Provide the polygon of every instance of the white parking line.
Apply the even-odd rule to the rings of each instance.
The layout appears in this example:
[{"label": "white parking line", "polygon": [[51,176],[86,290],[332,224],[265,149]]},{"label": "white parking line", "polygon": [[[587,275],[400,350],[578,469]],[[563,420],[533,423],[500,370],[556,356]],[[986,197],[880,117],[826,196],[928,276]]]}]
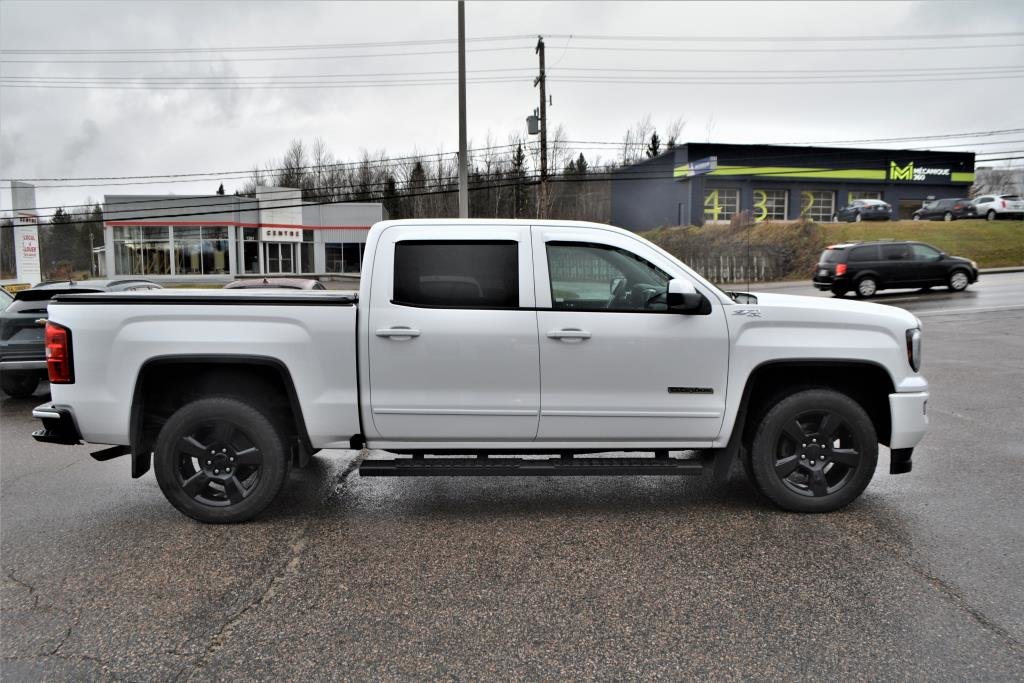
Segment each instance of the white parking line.
[{"label": "white parking line", "polygon": [[961,308],[945,309],[918,312],[910,311],[918,317],[928,317],[953,314],[966,313],[979,313],[1010,310],[1024,310],[1024,305],[1010,305],[1006,306],[983,307],[977,308]]}]

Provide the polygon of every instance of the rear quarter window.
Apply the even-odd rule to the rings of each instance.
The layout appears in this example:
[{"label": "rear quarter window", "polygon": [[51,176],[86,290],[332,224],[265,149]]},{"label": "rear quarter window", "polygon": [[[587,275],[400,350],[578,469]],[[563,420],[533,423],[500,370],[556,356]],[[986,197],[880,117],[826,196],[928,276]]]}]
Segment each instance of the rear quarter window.
[{"label": "rear quarter window", "polygon": [[846,250],[838,249],[826,249],[822,254],[820,260],[821,263],[841,263],[846,261]]}]

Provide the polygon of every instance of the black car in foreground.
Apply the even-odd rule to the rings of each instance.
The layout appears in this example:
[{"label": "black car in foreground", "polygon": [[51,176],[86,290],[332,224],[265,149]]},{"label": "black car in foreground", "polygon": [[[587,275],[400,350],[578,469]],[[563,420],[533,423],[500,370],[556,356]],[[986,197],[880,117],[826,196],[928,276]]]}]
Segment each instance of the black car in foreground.
[{"label": "black car in foreground", "polygon": [[976,209],[971,200],[964,198],[946,198],[927,203],[913,213],[913,220],[941,220],[950,221],[958,219],[974,218],[978,216]]},{"label": "black car in foreground", "polygon": [[876,199],[855,199],[847,206],[840,208],[833,217],[834,222],[844,221],[849,222],[858,222],[868,220],[890,220],[892,216],[892,206],[883,201]]},{"label": "black car in foreground", "polygon": [[813,284],[818,290],[829,291],[840,297],[852,290],[859,298],[871,297],[879,290],[901,288],[929,288],[935,286],[946,286],[952,291],[962,291],[979,279],[976,262],[961,257],[951,256],[928,244],[909,241],[876,241],[869,242],[830,245],[822,254],[813,276]]},{"label": "black car in foreground", "polygon": [[126,291],[162,288],[159,284],[144,280],[87,280],[78,282],[66,281],[46,282],[16,293],[13,300],[0,314],[0,389],[9,396],[21,398],[33,395],[41,380],[47,378],[47,372],[44,342],[44,325],[39,322],[46,320],[49,300],[60,294],[91,293],[109,291]]}]

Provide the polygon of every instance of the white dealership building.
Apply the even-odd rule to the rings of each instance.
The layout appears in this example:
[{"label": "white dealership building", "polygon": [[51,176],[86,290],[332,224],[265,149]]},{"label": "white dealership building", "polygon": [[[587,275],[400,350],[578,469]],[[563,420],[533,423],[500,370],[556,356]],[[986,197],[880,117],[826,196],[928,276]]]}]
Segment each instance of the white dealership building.
[{"label": "white dealership building", "polygon": [[303,201],[300,189],[277,187],[258,188],[255,197],[226,195],[105,195],[104,200],[104,248],[99,258],[107,277],[139,276],[158,281],[162,279],[209,281],[227,281],[239,276],[359,274],[368,228],[388,215],[381,203],[319,203]]}]

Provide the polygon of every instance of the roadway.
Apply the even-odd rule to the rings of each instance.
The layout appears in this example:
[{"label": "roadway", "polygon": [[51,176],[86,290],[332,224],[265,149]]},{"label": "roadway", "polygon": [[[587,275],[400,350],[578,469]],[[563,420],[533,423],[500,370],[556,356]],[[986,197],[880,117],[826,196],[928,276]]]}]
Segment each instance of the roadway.
[{"label": "roadway", "polygon": [[[925,320],[924,371],[932,384],[931,433],[917,450],[912,474],[890,477],[886,454],[863,498],[841,512],[813,517],[782,513],[758,498],[738,473],[723,485],[702,478],[554,478],[362,479],[353,470],[355,451],[322,452],[310,469],[294,473],[278,503],[252,524],[206,527],[184,518],[165,502],[152,475],[132,481],[124,458],[99,464],[88,457],[89,447],[49,447],[32,441],[30,409],[46,396],[0,403],[0,551],[3,576],[0,637],[3,677],[9,680],[62,679],[135,680],[277,679],[535,679],[600,678],[1020,680],[1024,671],[1024,524],[1021,502],[1024,362],[1024,274],[987,275],[965,294],[883,294],[877,301],[910,309]],[[778,292],[816,294],[802,283],[769,286]]]}]

